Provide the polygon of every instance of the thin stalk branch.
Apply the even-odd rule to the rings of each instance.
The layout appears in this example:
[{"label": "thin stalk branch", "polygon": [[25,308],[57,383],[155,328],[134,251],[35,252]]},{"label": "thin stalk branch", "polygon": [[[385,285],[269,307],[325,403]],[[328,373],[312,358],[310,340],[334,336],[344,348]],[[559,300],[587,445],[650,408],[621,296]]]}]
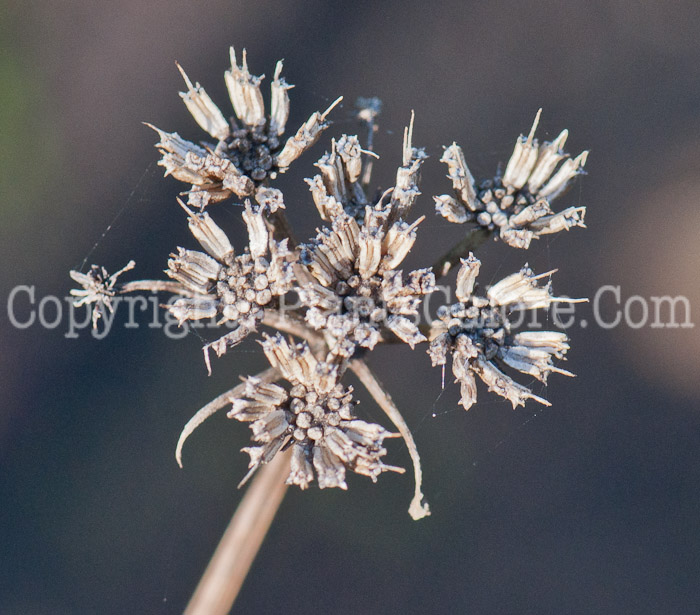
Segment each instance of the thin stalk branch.
[{"label": "thin stalk branch", "polygon": [[314,331],[304,322],[302,318],[294,314],[286,314],[270,310],[266,310],[262,324],[268,326],[282,332],[290,334],[306,341],[314,354],[318,358],[328,352],[328,346],[324,337],[320,334]]},{"label": "thin stalk branch", "polygon": [[[369,152],[374,152],[374,137],[378,129],[376,119],[379,114],[381,106],[381,102],[377,97],[366,99],[361,99],[357,101],[360,106],[358,116],[362,122],[366,124],[367,132],[366,143],[364,149]],[[366,156],[363,161],[361,171],[360,184],[362,191],[366,194],[370,183],[374,159],[374,156]]]},{"label": "thin stalk branch", "polygon": [[290,334],[306,341],[313,346],[324,342],[323,337],[312,330],[309,327],[300,317],[284,314],[278,311],[272,310],[265,310],[262,324],[278,330],[279,331]]},{"label": "thin stalk branch", "polygon": [[466,236],[439,259],[435,263],[432,268],[436,279],[439,279],[447,274],[451,269],[461,258],[466,257],[469,253],[474,251],[484,243],[491,235],[491,231],[478,227],[468,232]]},{"label": "thin stalk branch", "polygon": [[422,484],[422,473],[419,455],[412,435],[400,412],[389,395],[373,373],[362,359],[353,359],[349,362],[349,366],[395,426],[406,443],[414,467],[415,485],[414,496],[409,507],[409,513],[414,520],[418,520],[430,514],[428,503],[423,502],[424,496],[421,490]]},{"label": "thin stalk branch", "polygon": [[[366,155],[363,161],[360,184],[363,191],[366,194],[369,188],[374,161],[374,156],[370,155]],[[365,149],[369,152],[373,152],[373,137],[378,128],[372,117],[372,120],[367,122],[368,130],[367,143]]]},{"label": "thin stalk branch", "polygon": [[187,296],[191,295],[194,296],[194,293],[190,293],[180,284],[176,282],[157,280],[139,280],[123,284],[119,288],[119,293],[122,294],[138,291],[163,292],[168,292],[173,294]]},{"label": "thin stalk branch", "polygon": [[271,462],[262,466],[255,476],[226,530],[195,591],[183,615],[228,615],[233,604],[287,490],[285,479],[289,471],[289,464],[291,449],[282,453],[278,453]]}]

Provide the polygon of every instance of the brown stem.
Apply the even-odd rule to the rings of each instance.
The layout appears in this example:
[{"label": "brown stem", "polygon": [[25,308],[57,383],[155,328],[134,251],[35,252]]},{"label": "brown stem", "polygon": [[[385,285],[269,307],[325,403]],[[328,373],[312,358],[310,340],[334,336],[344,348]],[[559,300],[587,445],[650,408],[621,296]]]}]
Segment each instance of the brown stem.
[{"label": "brown stem", "polygon": [[466,236],[445,254],[441,258],[436,261],[432,268],[436,278],[439,279],[447,274],[451,269],[459,260],[478,248],[491,236],[492,231],[478,227],[468,232]]},{"label": "brown stem", "polygon": [[183,615],[228,615],[275,515],[282,501],[287,488],[285,479],[289,472],[289,461],[291,453],[291,449],[282,453],[278,453],[273,460],[259,469],[229,524]]}]

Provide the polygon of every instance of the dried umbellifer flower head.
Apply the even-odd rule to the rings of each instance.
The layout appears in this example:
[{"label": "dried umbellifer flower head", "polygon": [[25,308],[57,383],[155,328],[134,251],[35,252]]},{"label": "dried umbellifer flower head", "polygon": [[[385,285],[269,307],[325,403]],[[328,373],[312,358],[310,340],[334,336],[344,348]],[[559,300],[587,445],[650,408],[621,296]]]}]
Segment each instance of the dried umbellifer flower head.
[{"label": "dried umbellifer flower head", "polygon": [[205,347],[205,358],[209,369],[208,349],[213,348],[219,357],[225,353],[227,348],[236,345],[252,332],[263,319],[265,309],[275,307],[275,299],[290,290],[293,280],[292,255],[287,248],[287,239],[278,242],[271,237],[265,217],[264,207],[247,201],[242,215],[248,229],[249,243],[240,254],[236,255],[228,237],[206,212],[195,213],[182,204],[189,216],[189,228],[206,253],[178,248],[178,255],[171,255],[166,273],[180,284],[183,296],[167,307],[180,324],[188,320],[219,318],[218,324],[231,323],[235,329]]},{"label": "dried umbellifer flower head", "polygon": [[163,156],[159,164],[166,168],[166,174],[193,185],[189,195],[189,203],[201,208],[234,195],[241,197],[253,196],[258,188],[288,169],[290,164],[317,141],[321,133],[329,125],[326,119],[329,112],[341,99],[337,99],[324,113],[315,112],[299,129],[296,134],[283,141],[289,110],[289,97],[287,91],[291,88],[281,76],[282,62],[277,63],[271,87],[270,112],[266,114],[260,85],[263,78],[249,74],[245,49],[243,53],[242,66],[238,65],[235,52],[232,46],[230,50],[231,68],[225,74],[225,80],[235,115],[229,122],[199,83],[193,84],[179,65],[187,87],[180,95],[194,119],[216,142],[197,145],[180,137],[177,133],[167,133],[149,124],[161,136],[157,147]]},{"label": "dried umbellifer flower head", "polygon": [[[346,488],[347,470],[375,479],[383,472],[404,470],[384,464],[384,439],[401,435],[414,465],[415,489],[409,512],[415,520],[431,514],[422,492],[422,472],[417,448],[405,419],[365,362],[364,354],[383,342],[402,341],[411,348],[430,340],[428,352],[433,364],[445,366],[449,355],[453,373],[461,387],[461,404],[467,409],[476,402],[476,377],[515,407],[529,399],[549,403],[504,373],[510,368],[545,383],[550,372],[573,375],[553,363],[564,358],[570,346],[566,333],[554,331],[513,331],[512,310],[548,308],[553,302],[578,302],[554,295],[528,267],[487,288],[483,296],[475,291],[480,262],[469,252],[475,248],[469,235],[447,251],[432,268],[420,268],[405,275],[399,268],[414,245],[420,218],[411,224],[406,219],[418,196],[420,174],[427,157],[423,149],[413,147],[413,117],[404,132],[402,159],[393,188],[368,195],[373,157],[372,140],[380,107],[378,99],[365,99],[358,117],[370,128],[365,150],[357,136],[341,135],[315,165],[320,172],[309,180],[311,197],[325,225],[312,240],[298,244],[286,216],[283,192],[267,185],[317,140],[328,124],[325,113],[314,113],[293,136],[283,139],[289,112],[288,85],[281,76],[282,64],[278,62],[272,82],[269,111],[265,109],[259,78],[249,73],[245,52],[240,66],[231,48],[231,69],[224,74],[235,116],[229,122],[200,85],[182,73],[188,90],[180,94],[191,114],[214,142],[197,144],[157,129],[165,173],[192,185],[185,208],[190,229],[202,250],[180,248],[168,259],[167,280],[146,280],[117,284],[118,277],[135,263],[110,276],[105,269],[94,265],[88,273],[70,272],[82,288],[71,290],[75,305],[91,305],[93,325],[113,308],[116,295],[137,292],[165,292],[176,296],[165,308],[182,324],[208,319],[234,329],[204,347],[207,365],[209,347],[220,355],[262,326],[287,333],[303,341],[290,343],[279,334],[263,335],[262,348],[272,367],[207,403],[186,423],[175,450],[180,466],[183,442],[206,419],[230,403],[228,416],[251,425],[253,445],[244,449],[250,456],[248,477],[283,450],[291,448],[287,482],[305,489],[315,482],[321,487]],[[446,148],[443,156],[456,196],[435,196],[437,212],[452,222],[476,224],[475,240],[496,234],[512,247],[527,248],[533,238],[582,225],[586,208],[574,206],[554,214],[549,204],[582,172],[587,152],[570,161],[562,150],[568,133],[564,130],[553,142],[540,144],[534,137],[539,112],[528,137],[520,136],[503,174],[476,185],[458,144]],[[226,232],[204,211],[205,206],[234,195],[243,201],[243,215],[249,242],[236,252]],[[421,301],[435,289],[435,275],[442,276],[467,253],[457,274],[456,303],[442,306],[430,328],[418,324]],[[400,433],[356,418],[352,388],[341,381],[349,369],[359,379]],[[299,304],[287,304],[285,295],[292,290],[299,295]]]},{"label": "dried umbellifer flower head", "polygon": [[243,482],[258,469],[261,463],[267,463],[282,449],[292,446],[291,468],[287,482],[306,489],[315,477],[320,488],[336,487],[347,489],[345,478],[346,469],[368,476],[375,482],[379,474],[389,470],[403,473],[403,468],[385,465],[381,459],[387,452],[383,445],[384,438],[399,436],[387,431],[379,425],[356,419],[351,387],[344,387],[340,382],[341,373],[337,363],[317,360],[306,343],[291,345],[279,334],[272,337],[264,336],[263,350],[270,363],[288,383],[287,388],[252,377],[245,380],[245,393],[241,398],[233,399],[229,418],[251,423],[252,438],[259,445],[242,449],[250,455],[250,471]]},{"label": "dried umbellifer flower head", "polygon": [[441,162],[447,164],[456,197],[445,195],[435,197],[436,211],[451,222],[460,223],[471,222],[493,233],[497,233],[504,242],[513,247],[527,249],[533,238],[569,229],[575,226],[584,227],[585,207],[570,207],[558,213],[551,211],[551,201],[564,192],[573,178],[582,173],[588,154],[586,150],[572,161],[562,150],[569,132],[565,129],[554,141],[540,144],[534,137],[541,112],[540,108],[528,137],[520,136],[504,173],[482,182],[477,186],[467,166],[462,149],[455,143],[445,149]]},{"label": "dried umbellifer flower head", "polygon": [[514,310],[547,308],[554,302],[576,303],[585,300],[556,297],[551,294],[551,285],[539,286],[538,281],[552,272],[537,276],[526,266],[519,272],[505,278],[487,289],[485,297],[473,294],[481,262],[471,254],[463,261],[457,276],[456,291],[457,303],[438,307],[438,319],[431,325],[429,354],[434,365],[444,365],[451,354],[453,374],[461,386],[461,405],[468,410],[476,401],[476,375],[484,382],[490,390],[509,400],[514,408],[530,398],[543,404],[550,405],[546,400],[534,394],[501,371],[500,365],[504,365],[545,382],[549,373],[554,372],[570,376],[574,374],[553,365],[552,358],[563,359],[569,347],[567,337],[563,332],[539,331],[512,333],[508,314]]}]

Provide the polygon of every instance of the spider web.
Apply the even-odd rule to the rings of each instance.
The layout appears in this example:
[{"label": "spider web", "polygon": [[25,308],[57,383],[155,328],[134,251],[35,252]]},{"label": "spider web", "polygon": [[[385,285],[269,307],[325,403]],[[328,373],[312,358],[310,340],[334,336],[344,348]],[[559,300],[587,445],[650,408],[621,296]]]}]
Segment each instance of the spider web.
[{"label": "spider web", "polygon": [[83,272],[88,261],[94,254],[118,221],[124,213],[132,209],[135,205],[147,202],[151,202],[151,199],[145,196],[146,192],[142,192],[142,185],[145,179],[155,174],[155,161],[151,161],[146,167],[134,185],[129,194],[111,221],[85,255],[77,271]]}]

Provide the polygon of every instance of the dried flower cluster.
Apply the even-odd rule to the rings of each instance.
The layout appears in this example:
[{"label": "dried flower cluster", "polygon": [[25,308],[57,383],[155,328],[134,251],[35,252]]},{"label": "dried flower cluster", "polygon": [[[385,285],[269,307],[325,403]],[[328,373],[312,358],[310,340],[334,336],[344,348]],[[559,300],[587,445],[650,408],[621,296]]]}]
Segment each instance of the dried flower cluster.
[{"label": "dried flower cluster", "polygon": [[461,387],[461,405],[468,410],[476,401],[476,375],[484,382],[490,390],[510,401],[514,407],[524,404],[526,399],[530,398],[549,406],[546,400],[533,394],[529,389],[517,383],[499,369],[499,363],[545,382],[550,371],[572,376],[571,372],[555,367],[552,358],[562,359],[569,348],[567,337],[563,332],[540,331],[512,333],[508,315],[514,310],[547,308],[554,302],[576,302],[581,300],[552,297],[550,284],[539,286],[536,282],[549,274],[537,276],[526,266],[519,272],[509,276],[487,289],[485,298],[474,294],[475,284],[481,262],[471,254],[464,260],[458,273],[455,290],[458,303],[438,308],[438,319],[432,323],[430,334],[431,342],[428,351],[434,365],[445,365],[448,353],[451,354],[453,374]]},{"label": "dried flower cluster", "polygon": [[[528,137],[520,136],[504,173],[482,182],[477,186],[467,166],[462,149],[455,143],[446,149],[440,161],[446,163],[456,198],[448,195],[435,197],[436,211],[451,222],[458,223],[472,222],[490,231],[498,231],[500,238],[512,247],[527,249],[533,238],[584,225],[585,207],[570,207],[559,213],[552,213],[550,202],[565,191],[573,178],[581,172],[588,155],[587,150],[572,160],[561,150],[569,134],[565,129],[552,143],[545,142],[540,146],[534,136],[540,117],[541,109],[537,115]],[[564,160],[556,172],[557,165]]]},{"label": "dried flower cluster", "polygon": [[401,220],[388,225],[387,214],[367,206],[363,223],[359,224],[354,218],[342,213],[335,218],[331,229],[323,229],[315,240],[303,246],[299,253],[300,262],[309,272],[308,281],[301,280],[300,298],[306,308],[305,320],[314,330],[324,330],[331,350],[349,357],[354,353],[357,345],[371,350],[380,341],[382,329],[387,329],[412,347],[426,339],[412,319],[418,317],[418,309],[422,296],[433,291],[435,282],[432,272],[427,268],[411,272],[407,283],[398,267],[410,250],[416,239],[415,227],[417,223],[410,225]]},{"label": "dried flower cluster", "polygon": [[121,274],[134,268],[136,263],[132,260],[123,268],[110,276],[104,267],[92,265],[88,273],[84,273],[76,271],[70,271],[70,277],[82,287],[70,290],[70,294],[75,297],[72,304],[76,307],[87,305],[92,305],[92,324],[95,329],[99,319],[103,317],[106,311],[113,313],[113,307],[112,300],[116,294],[114,288],[118,278]]},{"label": "dried flower cluster", "polygon": [[188,196],[191,203],[203,208],[210,203],[220,201],[231,196],[250,197],[269,179],[275,179],[278,173],[283,173],[300,155],[317,141],[322,131],[327,127],[326,116],[339,100],[323,113],[314,113],[298,130],[295,135],[282,142],[289,114],[289,85],[281,78],[282,62],[277,63],[271,87],[270,112],[267,116],[260,87],[263,76],[250,75],[245,50],[239,67],[235,52],[231,47],[230,54],[231,68],[225,74],[225,81],[236,118],[229,122],[198,82],[194,86],[180,67],[188,91],[179,93],[192,116],[202,129],[215,139],[217,143],[204,143],[200,146],[183,139],[176,133],[167,133],[151,125],[161,138],[157,146],[163,156],[159,164],[180,181],[193,184]]},{"label": "dried flower cluster", "polygon": [[290,346],[280,334],[273,337],[266,337],[262,345],[269,362],[291,386],[289,389],[251,377],[245,381],[245,392],[242,397],[233,400],[233,407],[227,416],[242,421],[250,422],[254,440],[262,445],[245,449],[250,455],[251,474],[262,463],[266,463],[284,446],[292,446],[291,467],[288,482],[306,489],[315,476],[321,488],[336,487],[346,489],[345,468],[370,477],[374,482],[381,472],[388,470],[403,472],[403,469],[384,465],[380,458],[388,452],[381,446],[385,438],[395,436],[378,425],[359,420],[355,417],[352,387],[345,388],[340,382],[339,365],[334,361],[319,361],[305,343]]},{"label": "dried flower cluster", "polygon": [[[246,202],[242,217],[248,229],[249,244],[240,255],[236,255],[228,237],[206,212],[194,213],[182,204],[189,216],[189,228],[206,253],[178,248],[178,255],[171,255],[166,273],[180,284],[179,293],[183,296],[167,307],[180,324],[188,320],[219,318],[218,324],[233,323],[234,330],[205,347],[205,353],[211,346],[220,357],[228,346],[236,345],[252,332],[263,319],[265,307],[272,307],[273,300],[291,289],[293,277],[291,254],[286,247],[287,239],[277,243],[271,236],[263,212],[263,207]],[[210,371],[209,356],[204,354]]]},{"label": "dried flower cluster", "polygon": [[[271,368],[250,377],[200,410],[185,427],[176,451],[180,463],[183,442],[204,419],[229,404],[229,417],[250,424],[253,445],[244,449],[250,455],[249,476],[283,450],[291,448],[288,482],[305,489],[315,480],[320,487],[345,487],[348,470],[375,479],[384,471],[404,471],[383,463],[385,438],[403,436],[412,459],[417,484],[410,512],[415,519],[430,514],[421,490],[420,458],[405,420],[365,363],[365,353],[382,343],[403,342],[413,349],[424,342],[433,365],[446,366],[449,357],[465,410],[477,402],[477,378],[515,407],[530,399],[549,404],[507,373],[518,372],[545,383],[549,373],[573,374],[555,365],[570,348],[566,334],[559,331],[513,331],[513,311],[547,308],[553,303],[578,301],[554,296],[549,283],[526,267],[480,292],[476,281],[481,263],[472,253],[486,237],[499,238],[510,246],[527,250],[533,238],[583,225],[585,207],[569,207],[555,214],[550,205],[583,170],[587,151],[572,160],[563,151],[567,130],[550,143],[539,144],[534,137],[540,113],[527,137],[521,136],[503,173],[477,184],[469,171],[462,149],[455,143],[445,149],[441,162],[446,163],[454,194],[435,196],[436,211],[453,223],[470,223],[479,234],[469,234],[433,266],[404,273],[400,268],[415,242],[420,219],[409,219],[419,193],[420,172],[428,156],[413,144],[413,117],[404,134],[402,159],[393,188],[368,197],[373,160],[372,138],[381,103],[376,99],[363,99],[358,117],[369,131],[364,148],[356,134],[331,139],[330,148],[316,163],[319,172],[306,181],[324,226],[305,242],[292,236],[282,192],[269,184],[316,141],[329,124],[327,116],[339,99],[324,113],[314,113],[291,138],[283,139],[289,112],[289,86],[281,76],[282,63],[278,63],[272,81],[269,113],[265,111],[259,78],[250,74],[245,53],[240,67],[231,49],[231,68],[224,74],[235,116],[230,123],[198,83],[194,85],[182,71],[188,90],[180,95],[197,124],[215,141],[196,144],[158,129],[161,164],[168,174],[187,184],[188,204],[182,203],[191,232],[202,250],[181,247],[169,257],[166,273],[170,280],[140,280],[118,285],[117,277],[134,266],[133,262],[112,276],[96,265],[88,273],[70,272],[82,288],[72,291],[76,305],[92,305],[94,327],[119,293],[166,292],[174,297],[165,307],[181,324],[206,319],[231,329],[204,347],[208,369],[210,348],[220,355],[262,327],[274,329],[274,335],[263,334],[262,348]],[[228,198],[242,199],[242,218],[248,233],[248,244],[236,252],[225,231],[213,219],[206,207]],[[356,417],[352,387],[342,384],[346,371],[353,371],[396,427],[398,434]],[[421,322],[420,306],[436,287],[436,280],[461,261],[454,288],[457,302],[440,306],[433,322]],[[283,310],[288,292],[300,299]],[[299,341],[286,340],[279,332],[287,333]]]}]

